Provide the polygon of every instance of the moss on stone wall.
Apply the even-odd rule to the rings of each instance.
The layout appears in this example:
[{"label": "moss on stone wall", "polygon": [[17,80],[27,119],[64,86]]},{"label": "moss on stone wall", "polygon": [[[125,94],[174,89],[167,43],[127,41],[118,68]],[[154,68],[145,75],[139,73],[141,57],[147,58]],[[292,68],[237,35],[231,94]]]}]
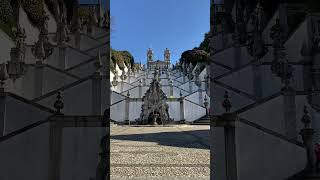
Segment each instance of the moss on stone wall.
[{"label": "moss on stone wall", "polygon": [[132,68],[133,67],[134,61],[134,59],[130,52],[126,51],[119,51],[112,49],[111,52],[111,60],[114,66],[115,66],[116,63],[118,65],[120,69],[124,69],[124,65],[126,65],[128,67],[129,64]]},{"label": "moss on stone wall", "polygon": [[191,62],[194,66],[199,62],[206,62],[208,59],[210,49],[209,46],[210,41],[209,37],[209,33],[206,33],[204,36],[204,40],[200,43],[199,47],[197,47],[191,50],[184,51],[181,56],[180,61],[182,61],[188,64]]},{"label": "moss on stone wall", "polygon": [[27,15],[31,23],[31,24],[40,29],[44,24],[46,14],[44,8],[43,4],[43,0],[22,0],[21,3],[21,4]]},{"label": "moss on stone wall", "polygon": [[48,8],[49,12],[53,15],[56,20],[57,20],[58,16],[57,18],[58,14],[58,2],[54,0],[45,0],[45,2]]},{"label": "moss on stone wall", "polygon": [[0,5],[0,29],[1,29],[8,35],[12,38],[13,38],[13,33],[12,29],[15,25],[13,10],[10,3],[10,0],[1,0]]}]

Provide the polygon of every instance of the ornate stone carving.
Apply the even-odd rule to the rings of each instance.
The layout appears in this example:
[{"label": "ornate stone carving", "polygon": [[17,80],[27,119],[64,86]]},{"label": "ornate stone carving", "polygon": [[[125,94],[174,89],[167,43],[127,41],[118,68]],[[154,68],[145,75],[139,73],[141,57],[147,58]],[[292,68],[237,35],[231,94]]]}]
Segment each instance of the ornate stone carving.
[{"label": "ornate stone carving", "polygon": [[43,28],[42,28],[38,37],[39,37],[38,40],[35,44],[31,49],[34,56],[36,57],[37,61],[43,62],[44,60],[50,56],[53,52],[53,46],[49,41],[47,29]]},{"label": "ornate stone carving", "polygon": [[248,40],[248,53],[257,59],[263,58],[262,57],[266,54],[267,50],[262,35],[263,28],[265,27],[266,23],[266,16],[263,10],[263,8],[260,4],[260,1],[257,5],[255,10],[254,11],[251,16],[249,32],[250,34]]},{"label": "ornate stone carving", "polygon": [[172,120],[170,119],[169,112],[169,107],[167,103],[166,104],[167,98],[165,94],[161,89],[160,84],[160,82],[155,78],[154,78],[150,85],[150,87],[143,98],[144,105],[143,103],[142,107],[142,111],[138,123],[143,124],[167,124],[171,122]]},{"label": "ornate stone carving", "polygon": [[279,21],[279,19],[277,19],[275,25],[271,28],[270,35],[271,39],[273,39],[273,50],[274,58],[272,62],[271,69],[272,73],[281,78],[281,80],[284,85],[284,86],[283,90],[287,89],[288,91],[290,82],[291,78],[292,80],[293,72],[293,68],[289,63],[286,57],[286,53],[285,49],[284,44],[285,39],[283,30],[281,28]]},{"label": "ornate stone carving", "polygon": [[15,47],[11,48],[10,56],[11,58],[7,65],[8,73],[10,77],[14,81],[23,75],[24,75],[27,69],[27,68],[24,61],[25,59],[25,53],[26,49],[25,44],[26,34],[24,29],[23,29],[18,26],[18,27],[15,32]]},{"label": "ornate stone carving", "polygon": [[70,39],[68,35],[69,29],[68,31],[67,22],[66,14],[63,12],[61,12],[60,17],[58,22],[57,33],[56,32],[57,41],[58,45],[65,45],[68,41],[69,43]]},{"label": "ornate stone carving", "polygon": [[127,79],[127,75],[125,74],[125,70],[122,70],[122,75],[121,73],[120,79],[123,81]]},{"label": "ornate stone carving", "polygon": [[224,100],[222,104],[223,108],[224,108],[226,113],[230,112],[230,111],[232,107],[231,101],[229,99],[229,95],[228,91],[225,91]]},{"label": "ornate stone carving", "polygon": [[236,3],[236,16],[235,31],[233,35],[234,44],[235,46],[239,46],[245,43],[246,43],[247,34],[246,33],[246,28],[245,17],[244,17],[242,5],[240,1],[238,0],[234,3]]},{"label": "ornate stone carving", "polygon": [[60,114],[58,115],[64,114],[60,111],[64,108],[64,104],[62,100],[61,92],[58,92],[57,97],[57,99],[54,104],[54,108],[56,109],[56,114]]}]

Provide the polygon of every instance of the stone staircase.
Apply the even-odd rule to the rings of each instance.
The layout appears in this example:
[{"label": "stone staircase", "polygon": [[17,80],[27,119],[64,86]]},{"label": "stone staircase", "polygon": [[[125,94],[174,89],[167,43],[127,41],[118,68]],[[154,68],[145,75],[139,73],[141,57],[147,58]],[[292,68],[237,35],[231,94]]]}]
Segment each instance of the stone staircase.
[{"label": "stone staircase", "polygon": [[207,116],[204,116],[200,118],[199,119],[192,122],[191,124],[194,125],[210,125],[210,117],[206,115]]}]

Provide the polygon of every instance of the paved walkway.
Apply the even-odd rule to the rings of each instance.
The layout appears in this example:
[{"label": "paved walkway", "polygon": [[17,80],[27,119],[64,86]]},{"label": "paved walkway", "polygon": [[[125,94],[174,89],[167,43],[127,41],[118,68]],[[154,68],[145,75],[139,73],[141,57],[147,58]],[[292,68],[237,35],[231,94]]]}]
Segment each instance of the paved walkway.
[{"label": "paved walkway", "polygon": [[147,180],[158,180],[162,179],[175,180],[189,180],[193,179],[202,180],[209,179],[210,173],[210,152],[208,140],[209,136],[209,126],[175,125],[177,126],[163,127],[141,127],[115,126],[111,128],[111,180],[123,180],[128,179]]}]

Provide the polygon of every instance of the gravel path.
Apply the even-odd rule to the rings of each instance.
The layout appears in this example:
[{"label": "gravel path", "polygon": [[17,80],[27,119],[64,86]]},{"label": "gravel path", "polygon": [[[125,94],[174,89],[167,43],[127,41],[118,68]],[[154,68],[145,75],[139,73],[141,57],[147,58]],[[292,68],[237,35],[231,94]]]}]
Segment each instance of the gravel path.
[{"label": "gravel path", "polygon": [[127,179],[146,180],[161,180],[159,179],[178,180],[182,179],[189,180],[195,179],[200,180],[209,179],[210,173],[210,165],[209,132],[209,126],[174,125],[176,126],[165,127],[157,126],[159,127],[141,126],[137,127],[121,126],[113,126],[111,129],[111,180],[123,180]]}]

